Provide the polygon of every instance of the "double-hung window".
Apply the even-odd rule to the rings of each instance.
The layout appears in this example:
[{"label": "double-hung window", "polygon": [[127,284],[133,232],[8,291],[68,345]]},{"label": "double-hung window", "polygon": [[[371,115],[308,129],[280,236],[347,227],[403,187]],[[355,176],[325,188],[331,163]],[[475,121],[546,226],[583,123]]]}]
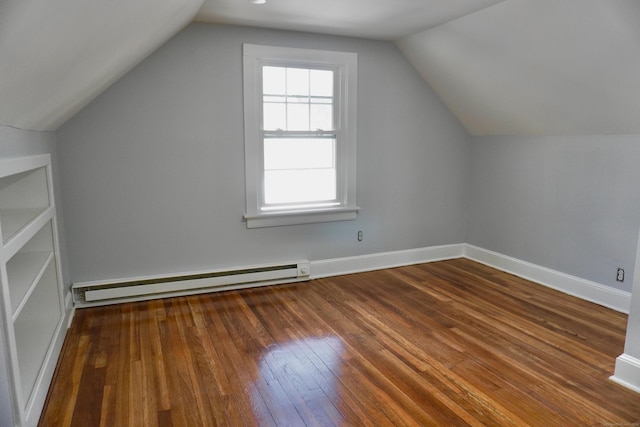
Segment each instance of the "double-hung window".
[{"label": "double-hung window", "polygon": [[248,228],[354,219],[358,210],[355,202],[356,160],[356,113],[357,55],[353,53],[274,47],[245,44],[243,48],[246,192],[247,211],[245,217]]}]

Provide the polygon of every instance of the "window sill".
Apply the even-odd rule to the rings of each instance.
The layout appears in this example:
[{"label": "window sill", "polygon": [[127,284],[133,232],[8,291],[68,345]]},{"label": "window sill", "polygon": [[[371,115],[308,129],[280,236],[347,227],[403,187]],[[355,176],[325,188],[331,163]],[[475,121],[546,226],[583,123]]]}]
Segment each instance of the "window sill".
[{"label": "window sill", "polygon": [[244,218],[247,224],[247,228],[255,228],[279,226],[329,222],[337,221],[354,220],[360,208],[358,207],[341,207],[324,209],[279,212],[275,212],[252,214],[245,214]]}]

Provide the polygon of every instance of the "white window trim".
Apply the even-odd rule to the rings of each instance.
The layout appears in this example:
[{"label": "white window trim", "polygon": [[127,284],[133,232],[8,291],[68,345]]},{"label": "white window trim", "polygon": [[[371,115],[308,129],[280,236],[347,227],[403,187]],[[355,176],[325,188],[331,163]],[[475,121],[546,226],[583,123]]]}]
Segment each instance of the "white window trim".
[{"label": "white window trim", "polygon": [[[249,228],[349,220],[354,220],[359,209],[356,204],[357,80],[357,54],[353,53],[244,44],[243,49],[244,113],[245,148],[246,210],[244,217]],[[313,208],[309,207],[264,210],[262,206],[261,198],[262,178],[262,145],[260,128],[262,119],[259,117],[261,98],[260,68],[263,64],[276,62],[308,66],[333,67],[337,70],[340,105],[337,120],[338,145],[337,182],[340,198],[338,206]]]}]

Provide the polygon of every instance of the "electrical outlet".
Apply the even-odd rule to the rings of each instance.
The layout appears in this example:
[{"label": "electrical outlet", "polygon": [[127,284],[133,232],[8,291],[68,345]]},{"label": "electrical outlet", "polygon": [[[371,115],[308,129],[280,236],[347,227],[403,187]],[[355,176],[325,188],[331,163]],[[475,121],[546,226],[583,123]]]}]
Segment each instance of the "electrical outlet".
[{"label": "electrical outlet", "polygon": [[623,282],[624,280],[624,269],[618,267],[616,277],[616,281]]}]

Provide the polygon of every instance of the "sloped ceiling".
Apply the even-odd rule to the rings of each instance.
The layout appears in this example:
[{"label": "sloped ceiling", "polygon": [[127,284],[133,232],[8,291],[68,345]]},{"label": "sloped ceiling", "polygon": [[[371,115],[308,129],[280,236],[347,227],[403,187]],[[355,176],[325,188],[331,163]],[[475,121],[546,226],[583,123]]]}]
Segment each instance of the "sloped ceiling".
[{"label": "sloped ceiling", "polygon": [[640,0],[509,0],[503,3],[398,41],[398,46],[472,135],[640,134]]},{"label": "sloped ceiling", "polygon": [[472,135],[524,134],[640,134],[640,0],[398,0],[391,2],[328,0],[316,3],[309,0],[268,0],[264,5],[254,5],[248,0],[204,0],[170,0],[113,0],[106,2],[79,0],[0,0],[0,124],[35,130],[54,130],[115,81],[192,20],[238,25],[246,25],[380,39],[393,40]]},{"label": "sloped ceiling", "polygon": [[419,32],[472,13],[506,0],[404,0],[382,1],[360,0],[269,0],[263,5],[255,5],[249,0],[206,0],[202,8],[196,17],[196,21],[227,24],[252,26],[378,39],[392,40]]},{"label": "sloped ceiling", "polygon": [[0,124],[31,130],[54,130],[115,81],[190,22],[201,6],[203,0],[121,0],[99,1],[75,0],[0,0]]}]

